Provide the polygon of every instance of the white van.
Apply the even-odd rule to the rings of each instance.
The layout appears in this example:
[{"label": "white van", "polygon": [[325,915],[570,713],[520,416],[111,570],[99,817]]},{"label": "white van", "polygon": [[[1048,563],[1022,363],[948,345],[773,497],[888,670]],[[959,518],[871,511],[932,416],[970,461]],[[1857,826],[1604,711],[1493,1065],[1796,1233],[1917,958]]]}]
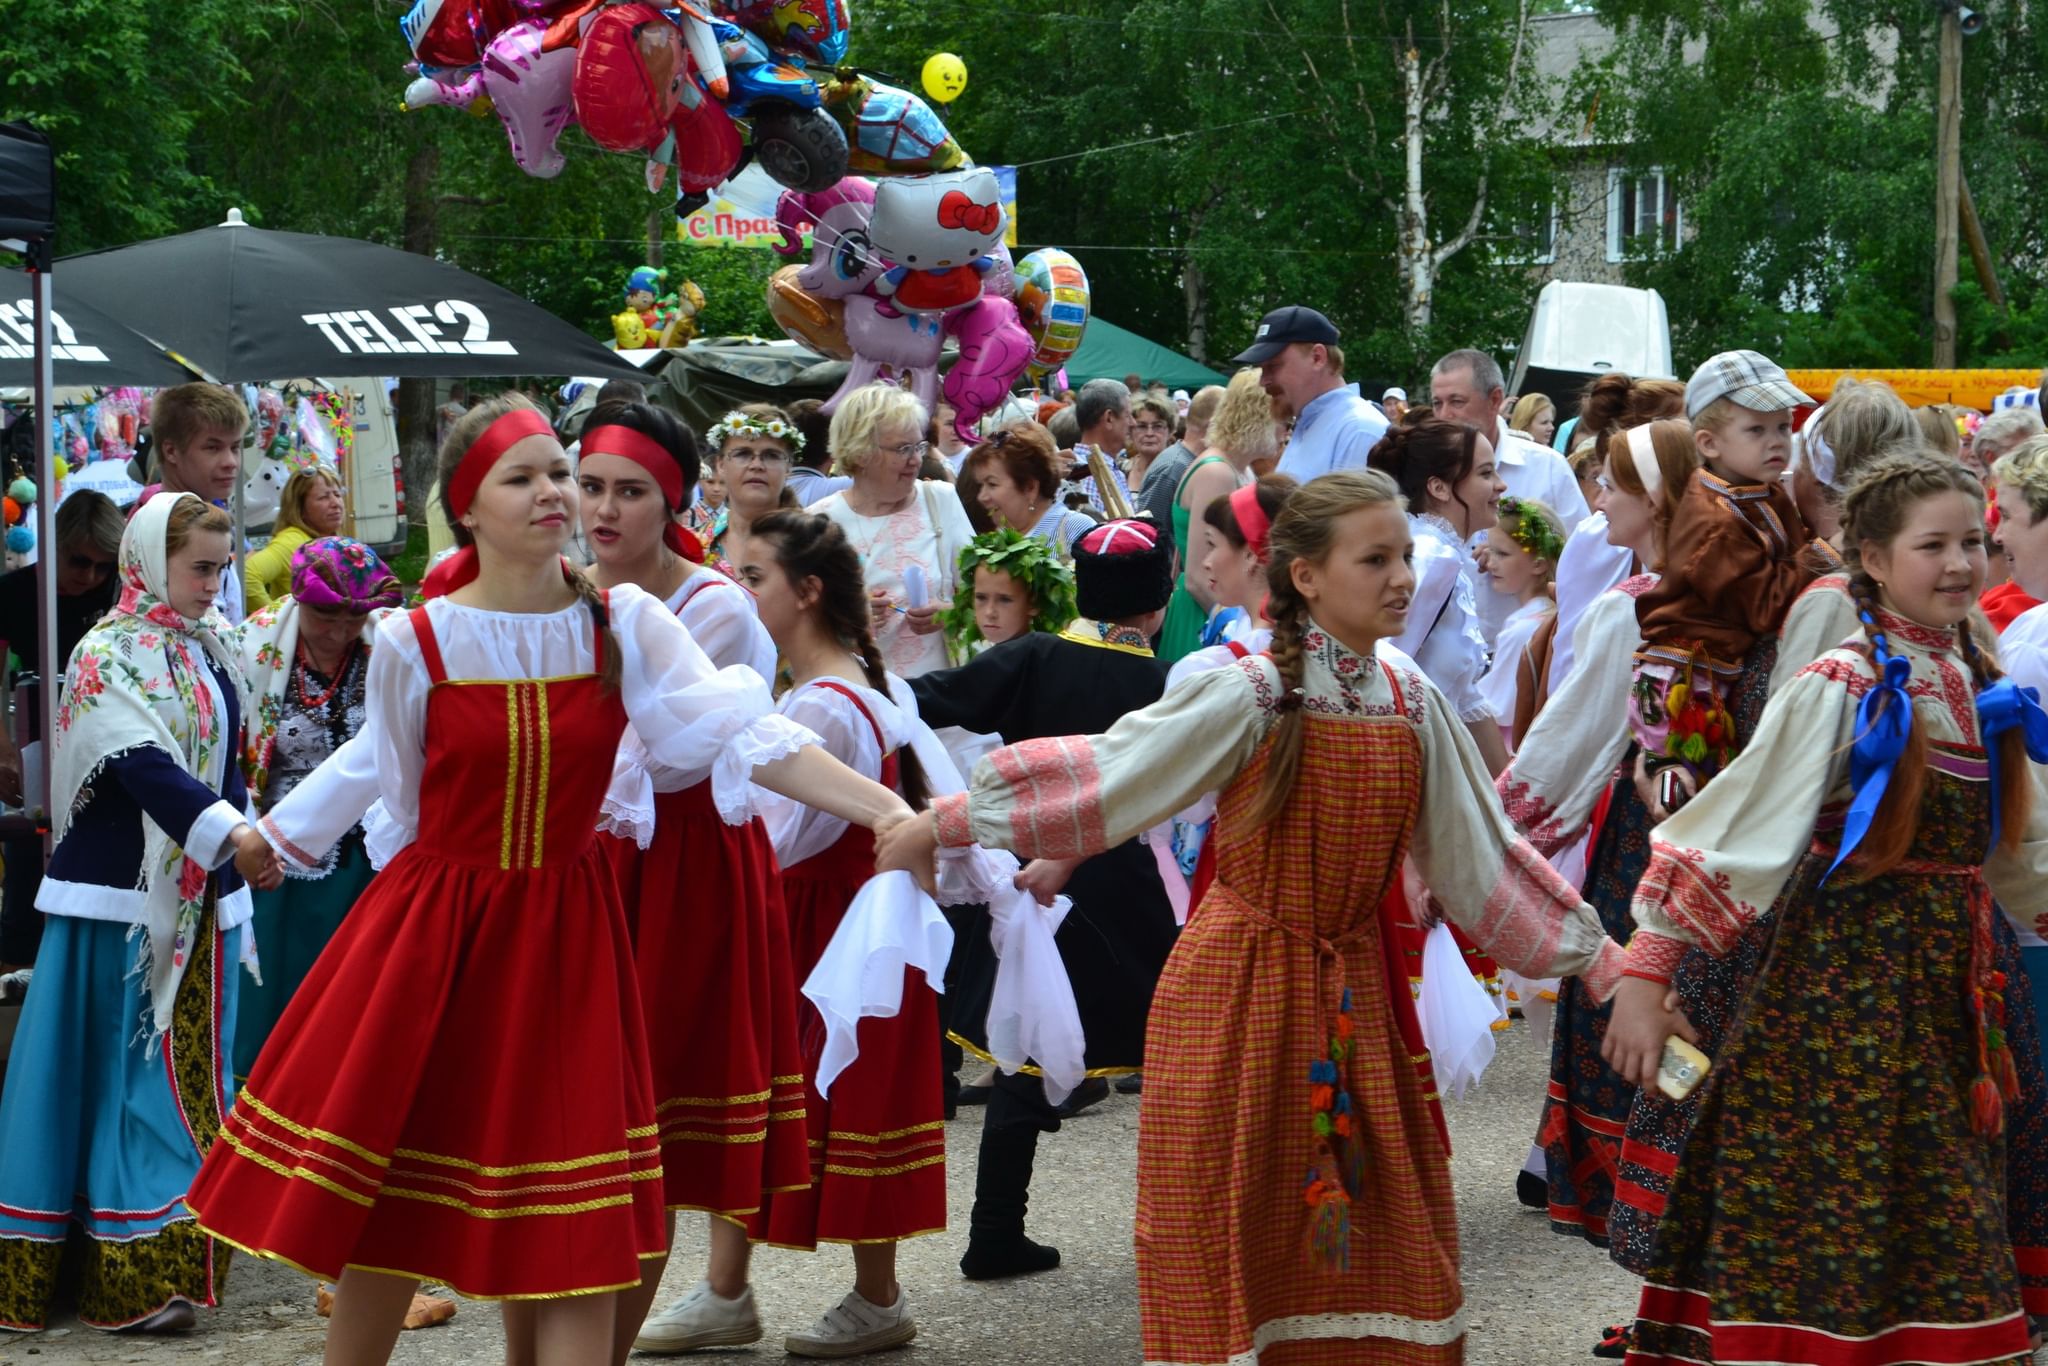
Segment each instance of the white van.
[{"label": "white van", "polygon": [[[340,469],[348,497],[342,532],[370,545],[380,556],[391,557],[405,552],[408,533],[402,462],[390,381],[381,377],[317,377],[289,382],[294,389],[311,388],[350,395],[355,439],[345,468]],[[252,472],[262,453],[255,451],[253,423],[249,446],[245,451],[245,470]],[[266,531],[268,526],[251,526],[251,531]]]},{"label": "white van", "polygon": [[1601,374],[1616,370],[1635,378],[1674,378],[1669,324],[1665,303],[1655,290],[1601,284],[1552,281],[1540,290],[1527,332],[1515,359],[1508,391],[1518,396],[1540,392],[1552,397],[1563,417],[1576,413],[1578,392]]}]

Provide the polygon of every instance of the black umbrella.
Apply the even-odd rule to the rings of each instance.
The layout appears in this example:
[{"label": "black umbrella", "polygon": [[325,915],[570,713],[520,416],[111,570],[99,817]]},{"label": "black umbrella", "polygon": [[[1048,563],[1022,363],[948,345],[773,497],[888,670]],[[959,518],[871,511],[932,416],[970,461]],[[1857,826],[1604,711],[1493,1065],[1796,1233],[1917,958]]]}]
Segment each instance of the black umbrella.
[{"label": "black umbrella", "polygon": [[[54,383],[59,386],[168,386],[190,381],[195,375],[142,336],[70,294],[64,272],[52,272],[54,303],[51,316]],[[0,268],[0,387],[27,387],[33,383],[34,335],[32,282],[26,272]]]},{"label": "black umbrella", "polygon": [[461,377],[483,375],[569,375],[637,377],[642,372],[582,331],[495,284],[429,257],[346,238],[259,229],[243,223],[237,209],[226,224],[154,241],[62,258],[58,275],[68,290],[191,360],[223,382],[258,382],[285,376],[351,373],[406,377]]}]

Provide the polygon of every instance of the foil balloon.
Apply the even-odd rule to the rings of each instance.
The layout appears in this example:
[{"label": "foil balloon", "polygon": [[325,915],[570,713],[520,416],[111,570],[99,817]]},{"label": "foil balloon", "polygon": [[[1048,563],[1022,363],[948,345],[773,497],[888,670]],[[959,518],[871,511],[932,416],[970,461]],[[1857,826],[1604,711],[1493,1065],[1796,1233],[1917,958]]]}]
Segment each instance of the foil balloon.
[{"label": "foil balloon", "polygon": [[480,76],[481,94],[487,96],[504,126],[515,163],[527,173],[543,179],[558,176],[567,164],[556,143],[573,116],[572,79],[578,51],[571,46],[543,52],[544,23],[529,21],[514,25],[490,41]]},{"label": "foil balloon", "polygon": [[1032,338],[1019,320],[1016,306],[1010,299],[985,294],[973,307],[947,317],[945,328],[959,343],[959,358],[944,380],[943,392],[955,411],[954,432],[970,445],[979,439],[974,429],[981,416],[1001,406],[1033,355]]},{"label": "foil balloon", "polygon": [[854,354],[845,329],[845,306],[842,300],[825,298],[805,290],[797,279],[804,267],[792,265],[782,267],[771,276],[767,288],[767,308],[774,320],[791,339],[833,359],[851,362]]},{"label": "foil balloon", "polygon": [[1090,289],[1084,270],[1070,254],[1055,248],[1041,248],[1015,264],[1015,300],[1020,319],[1034,345],[1028,369],[1035,378],[1061,368],[1078,349],[1090,316]]},{"label": "foil balloon", "polygon": [[922,67],[921,80],[926,93],[942,104],[947,104],[963,93],[967,83],[967,69],[961,58],[950,52],[938,52],[928,58]]}]

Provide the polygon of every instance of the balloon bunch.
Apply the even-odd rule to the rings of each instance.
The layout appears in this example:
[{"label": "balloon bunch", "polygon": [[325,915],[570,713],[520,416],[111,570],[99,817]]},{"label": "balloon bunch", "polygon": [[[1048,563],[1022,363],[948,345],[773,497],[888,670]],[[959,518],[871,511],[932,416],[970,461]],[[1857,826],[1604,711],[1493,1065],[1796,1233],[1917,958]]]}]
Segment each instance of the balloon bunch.
[{"label": "balloon bunch", "polygon": [[[1007,222],[994,173],[981,167],[947,173],[877,182],[851,177],[822,193],[784,193],[777,207],[781,255],[800,254],[804,226],[811,228],[811,262],[778,270],[766,289],[769,311],[792,338],[851,364],[847,378],[824,407],[829,412],[851,391],[879,379],[904,379],[929,409],[941,392],[955,411],[955,432],[970,442],[980,416],[998,407],[1027,368],[1054,369],[1077,344],[1088,315],[1086,276],[1065,252],[1039,252],[1014,266],[1002,240]],[[959,344],[959,358],[940,384],[939,360],[947,337]]]},{"label": "balloon bunch", "polygon": [[668,271],[644,266],[631,271],[623,290],[625,309],[610,319],[619,350],[684,346],[696,337],[697,319],[708,300],[694,281],[684,280],[675,289],[668,289]]},{"label": "balloon bunch", "polygon": [[849,21],[845,0],[416,0],[400,24],[414,58],[403,108],[438,106],[495,111],[503,123],[515,162],[531,175],[551,179],[567,164],[557,141],[573,121],[605,150],[646,155],[648,189],[660,190],[672,166],[677,176],[678,214],[692,211],[751,154],[780,184],[809,193],[828,189],[851,170],[880,174],[952,169],[967,160],[936,114],[915,95],[836,68],[847,52]]}]

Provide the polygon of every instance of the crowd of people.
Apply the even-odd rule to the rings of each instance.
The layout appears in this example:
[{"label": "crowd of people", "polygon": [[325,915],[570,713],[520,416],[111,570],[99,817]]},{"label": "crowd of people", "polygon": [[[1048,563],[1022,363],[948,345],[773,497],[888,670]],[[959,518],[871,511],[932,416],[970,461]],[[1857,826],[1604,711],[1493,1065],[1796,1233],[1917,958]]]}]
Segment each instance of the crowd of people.
[{"label": "crowd of people", "polygon": [[[237,397],[204,383],[155,400],[160,483],[126,519],[81,491],[64,501],[56,546],[59,641],[69,663],[49,744],[54,836],[47,870],[32,842],[8,846],[0,978],[27,987],[0,1106],[0,1330],[48,1322],[70,1244],[83,1322],[113,1332],[184,1332],[221,1300],[233,1249],[320,1279],[330,1363],[386,1361],[405,1329],[455,1311],[419,1285],[500,1302],[509,1362],[618,1361],[747,1344],[765,1334],[749,1266],[756,1245],[849,1247],[851,1288],[783,1344],[802,1357],[845,1357],[902,1346],[917,1335],[900,1242],[946,1228],[946,1120],[984,1105],[962,1274],[977,1281],[1045,1273],[1061,1264],[1026,1228],[1042,1138],[1116,1087],[1140,1095],[1135,1243],[1145,1360],[1457,1362],[1467,1327],[1440,1081],[1418,1001],[1425,936],[1446,924],[1468,972],[1551,1040],[1517,1197],[1643,1279],[1638,1304],[1588,1308],[1594,1354],[1643,1364],[2029,1361],[2048,1323],[2048,434],[2035,395],[1987,416],[1912,408],[1882,384],[1841,380],[1823,404],[1753,350],[1708,358],[1685,382],[1610,374],[1560,399],[1509,393],[1490,355],[1458,349],[1430,370],[1425,404],[1347,381],[1338,327],[1305,305],[1268,313],[1224,386],[1169,393],[1132,378],[1093,382],[957,439],[952,414],[885,382],[812,403],[745,404],[700,432],[622,383],[601,393],[569,444],[531,397],[457,395],[442,412],[436,497],[457,543],[416,594],[344,534],[341,474],[321,466],[293,476],[269,540],[252,554],[220,504],[248,421]],[[1062,1064],[997,1062],[1011,884],[1050,909],[1079,1032]],[[900,968],[845,947],[908,872],[944,909],[951,961]],[[656,1305],[679,1211],[708,1220],[705,1273],[685,1295]],[[816,981],[885,974],[890,1008],[857,1020],[821,1014]],[[0,579],[0,631],[32,670],[34,593]],[[21,759],[0,754],[0,782],[18,799]],[[1708,1057],[1679,1085],[1681,1043]]]}]

